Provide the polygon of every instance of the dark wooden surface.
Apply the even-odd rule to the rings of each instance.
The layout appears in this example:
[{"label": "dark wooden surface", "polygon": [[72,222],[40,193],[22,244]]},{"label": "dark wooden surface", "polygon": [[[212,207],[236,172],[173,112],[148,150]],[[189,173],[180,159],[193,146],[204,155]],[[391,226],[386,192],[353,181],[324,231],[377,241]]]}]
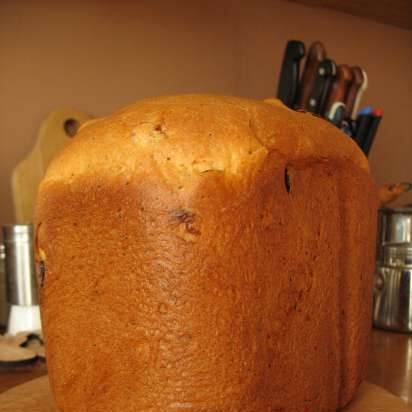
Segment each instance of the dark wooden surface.
[{"label": "dark wooden surface", "polygon": [[[375,330],[372,332],[372,340],[367,375],[367,380],[386,389],[388,391],[402,398],[408,403],[412,405],[412,335],[399,334]],[[44,363],[38,363],[36,365],[19,369],[0,369],[0,393],[17,385],[46,374],[46,367]]]},{"label": "dark wooden surface", "polygon": [[374,330],[372,336],[370,356],[367,373],[367,380],[377,385],[381,386],[390,392],[400,397],[412,406],[412,334],[408,335],[382,331]]},{"label": "dark wooden surface", "polygon": [[332,9],[379,22],[399,27],[408,30],[412,30],[412,0],[288,0],[309,6]]},{"label": "dark wooden surface", "polygon": [[34,365],[20,368],[16,368],[10,369],[0,368],[0,393],[5,391],[15,386],[44,375],[47,373],[46,365],[42,362],[39,362]]}]

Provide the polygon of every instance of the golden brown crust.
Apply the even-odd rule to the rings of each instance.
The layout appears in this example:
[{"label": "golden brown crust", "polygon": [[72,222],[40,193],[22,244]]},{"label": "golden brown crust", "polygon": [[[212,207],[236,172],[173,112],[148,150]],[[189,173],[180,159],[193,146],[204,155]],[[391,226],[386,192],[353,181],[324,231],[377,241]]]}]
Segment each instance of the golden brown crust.
[{"label": "golden brown crust", "polygon": [[245,170],[263,158],[267,152],[275,151],[290,163],[302,163],[306,165],[311,162],[345,160],[368,171],[367,161],[355,143],[327,122],[310,114],[293,111],[274,101],[261,102],[241,98],[207,95],[182,95],[145,100],[121,110],[108,117],[90,122],[84,126],[74,141],[55,160],[48,171],[45,181],[58,180],[71,181],[77,177],[89,173],[121,174],[125,172],[144,175],[148,169],[153,167],[174,185],[178,182],[197,181],[198,175],[208,171],[224,172],[226,177],[243,181]]},{"label": "golden brown crust", "polygon": [[292,112],[282,106],[229,97],[187,95],[143,101],[83,128],[70,146],[53,163],[40,189],[37,212],[38,255],[44,259],[45,275],[41,295],[42,312],[50,377],[57,402],[65,412],[141,411],[196,412],[333,411],[352,397],[361,379],[369,330],[376,205],[376,190],[367,169],[367,162],[354,143],[327,123],[308,114]]}]

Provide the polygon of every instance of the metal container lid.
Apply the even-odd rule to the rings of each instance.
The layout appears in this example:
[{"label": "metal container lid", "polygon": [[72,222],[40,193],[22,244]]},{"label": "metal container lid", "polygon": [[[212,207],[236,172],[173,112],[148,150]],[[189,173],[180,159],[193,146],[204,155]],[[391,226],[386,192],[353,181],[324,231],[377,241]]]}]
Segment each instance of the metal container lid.
[{"label": "metal container lid", "polygon": [[385,214],[398,214],[396,213],[403,214],[412,214],[412,205],[406,205],[404,206],[395,208],[387,207],[383,207],[379,209],[379,211]]},{"label": "metal container lid", "polygon": [[32,224],[11,224],[3,226],[3,235],[4,243],[13,243],[17,241],[27,242],[31,240],[33,233],[33,228]]},{"label": "metal container lid", "polygon": [[385,264],[389,266],[412,266],[412,243],[388,243],[383,246],[383,254],[384,258],[383,259]]}]

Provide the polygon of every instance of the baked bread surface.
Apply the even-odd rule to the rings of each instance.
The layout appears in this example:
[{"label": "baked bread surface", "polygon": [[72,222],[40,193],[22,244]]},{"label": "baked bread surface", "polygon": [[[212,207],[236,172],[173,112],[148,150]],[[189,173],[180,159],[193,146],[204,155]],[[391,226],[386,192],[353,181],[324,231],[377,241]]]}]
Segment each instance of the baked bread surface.
[{"label": "baked bread surface", "polygon": [[145,100],[83,126],[71,143],[54,159],[39,189],[36,220],[41,308],[50,380],[58,406],[65,412],[142,411],[149,412],[332,412],[350,401],[363,377],[370,324],[377,198],[367,161],[355,144],[334,127],[310,114],[291,111],[276,101],[262,102],[239,98],[209,95],[179,95]]}]

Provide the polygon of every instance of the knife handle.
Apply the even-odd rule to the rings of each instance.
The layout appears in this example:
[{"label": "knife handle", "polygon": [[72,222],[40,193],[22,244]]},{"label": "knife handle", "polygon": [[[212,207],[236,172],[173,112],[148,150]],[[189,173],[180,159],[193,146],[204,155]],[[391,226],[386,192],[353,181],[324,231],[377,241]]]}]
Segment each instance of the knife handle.
[{"label": "knife handle", "polygon": [[372,118],[362,146],[362,148],[366,156],[368,156],[373,143],[375,138],[376,133],[383,115],[383,113],[382,109],[375,109],[372,114]]},{"label": "knife handle", "polygon": [[334,76],[332,76],[327,79],[325,83],[323,92],[320,100],[318,109],[317,114],[318,114],[325,117],[326,111],[327,100],[333,83],[334,81]]},{"label": "knife handle", "polygon": [[295,108],[300,109],[307,109],[311,91],[316,77],[318,65],[326,58],[326,50],[321,42],[316,42],[311,45],[308,54],[305,64],[305,66],[299,90],[297,102]]},{"label": "knife handle", "polygon": [[346,65],[342,64],[337,67],[337,75],[332,85],[327,101],[325,112],[326,118],[328,113],[331,109],[335,102],[343,102],[345,98],[346,93],[348,86],[352,79],[352,73],[350,68]]},{"label": "knife handle", "polygon": [[368,79],[367,74],[364,69],[363,71],[362,69],[363,81],[363,82],[357,94],[353,109],[352,110],[352,118],[356,118],[355,117],[357,114],[360,104],[363,93],[365,92],[368,86]]},{"label": "knife handle", "polygon": [[320,114],[320,107],[322,103],[322,99],[326,91],[329,86],[329,80],[336,75],[336,65],[331,59],[325,59],[318,65],[317,69],[316,76],[313,83],[312,89],[309,96],[308,103],[308,111],[313,113]]},{"label": "knife handle", "polygon": [[281,100],[287,107],[293,107],[297,92],[299,80],[299,67],[300,61],[305,54],[305,46],[301,41],[291,40],[287,44],[284,54],[278,86],[277,94],[277,98]]},{"label": "knife handle", "polygon": [[352,76],[352,80],[349,86],[346,96],[345,100],[346,110],[346,117],[352,117],[354,115],[353,111],[357,97],[358,93],[359,93],[363,83],[364,83],[364,78],[362,69],[359,67],[351,67]]},{"label": "knife handle", "polygon": [[345,103],[338,101],[340,102],[335,102],[332,106],[332,107],[328,113],[328,119],[331,123],[340,128],[345,116],[346,108],[344,104]]},{"label": "knife handle", "polygon": [[356,123],[356,127],[355,140],[360,148],[363,150],[367,132],[369,129],[370,124],[372,119],[372,115],[370,114],[361,114],[357,116]]}]

